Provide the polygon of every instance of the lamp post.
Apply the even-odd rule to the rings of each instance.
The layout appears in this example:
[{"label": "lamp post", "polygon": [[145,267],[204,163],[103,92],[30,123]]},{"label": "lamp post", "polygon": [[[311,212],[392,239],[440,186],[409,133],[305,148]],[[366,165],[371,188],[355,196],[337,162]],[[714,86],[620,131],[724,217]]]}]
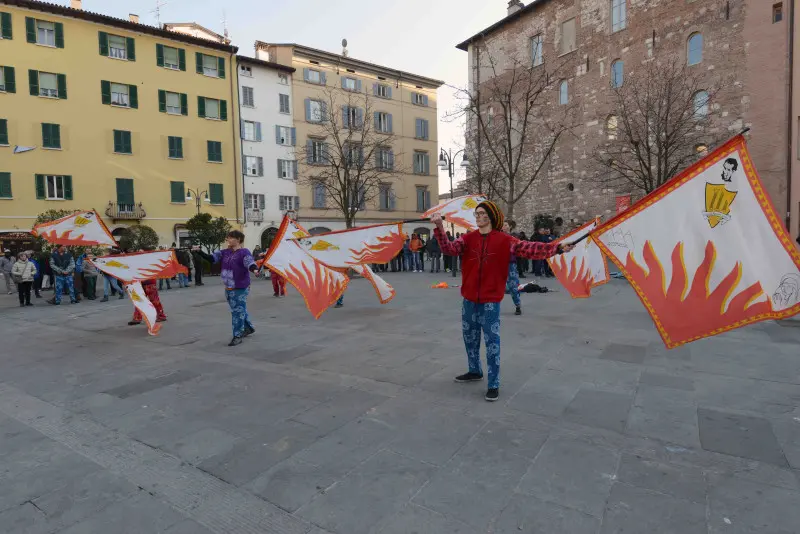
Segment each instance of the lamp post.
[{"label": "lamp post", "polygon": [[[450,183],[450,193],[451,201],[454,197],[453,184],[453,180],[455,168],[455,159],[460,153],[462,156],[460,166],[466,169],[471,165],[464,149],[460,150],[453,154],[451,150],[446,151],[441,149],[438,163],[438,167],[443,170],[447,169]],[[452,276],[456,278],[457,270],[458,259],[454,257],[451,261],[451,268]],[[455,237],[455,231],[453,223],[451,221],[451,234]]]},{"label": "lamp post", "polygon": [[202,191],[197,190],[189,189],[187,190],[186,199],[187,203],[192,200],[192,195],[194,195],[195,202],[196,204],[197,214],[200,214],[201,204],[203,200],[207,203],[211,202],[210,201],[207,190]]}]

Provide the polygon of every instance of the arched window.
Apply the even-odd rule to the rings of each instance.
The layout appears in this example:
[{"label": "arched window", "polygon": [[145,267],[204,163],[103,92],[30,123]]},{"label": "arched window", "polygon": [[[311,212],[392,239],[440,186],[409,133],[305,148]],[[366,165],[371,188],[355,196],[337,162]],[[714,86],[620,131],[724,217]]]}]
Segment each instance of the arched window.
[{"label": "arched window", "polygon": [[623,85],[624,77],[624,62],[621,60],[616,60],[612,63],[611,74],[611,84],[613,88],[618,88]]},{"label": "arched window", "polygon": [[696,120],[701,120],[707,118],[709,110],[709,94],[705,91],[699,91],[693,95],[693,108],[694,110],[693,115]]},{"label": "arched window", "polygon": [[698,64],[702,62],[703,48],[703,36],[699,33],[694,33],[688,38],[687,55],[687,62],[689,66]]},{"label": "arched window", "polygon": [[261,248],[265,251],[269,249],[272,243],[278,232],[278,228],[271,227],[262,232],[260,240],[261,244]]},{"label": "arched window", "polygon": [[606,124],[606,131],[608,140],[617,140],[618,116],[612,115],[608,117]]},{"label": "arched window", "polygon": [[559,102],[562,106],[568,104],[569,100],[569,88],[567,80],[563,80],[560,84],[559,89]]}]

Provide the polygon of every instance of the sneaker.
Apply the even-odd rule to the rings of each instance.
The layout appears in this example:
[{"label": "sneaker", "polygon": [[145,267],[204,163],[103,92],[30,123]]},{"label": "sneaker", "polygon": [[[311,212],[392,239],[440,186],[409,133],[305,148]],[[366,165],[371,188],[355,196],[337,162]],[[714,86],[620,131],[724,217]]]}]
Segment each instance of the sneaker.
[{"label": "sneaker", "polygon": [[108,302],[109,300],[110,299],[106,296],[107,297],[103,297],[100,301],[101,302]]},{"label": "sneaker", "polygon": [[57,302],[53,301],[55,300],[49,299],[51,300],[47,300],[46,302],[52,305],[58,305],[61,303]]},{"label": "sneaker", "polygon": [[334,307],[337,308],[342,308],[344,304],[336,303]]},{"label": "sneaker", "polygon": [[72,302],[71,300],[71,304],[77,304],[81,301],[77,300],[73,300]]},{"label": "sneaker", "polygon": [[497,388],[489,388],[485,396],[485,399],[490,402],[494,402],[498,400],[499,400],[499,389]]},{"label": "sneaker", "polygon": [[279,296],[279,294],[278,293],[275,293],[274,292],[273,297],[278,298]]},{"label": "sneaker", "polygon": [[32,306],[34,305],[30,302],[28,302],[24,305],[28,306]]},{"label": "sneaker", "polygon": [[37,293],[35,294],[35,298],[42,298],[41,294]]},{"label": "sneaker", "polygon": [[453,379],[457,382],[464,383],[468,382],[479,381],[484,377],[480,374],[470,372],[458,376]]},{"label": "sneaker", "polygon": [[120,293],[119,297],[118,298],[119,300],[123,300],[125,298],[124,293]]},{"label": "sneaker", "polygon": [[26,306],[24,305],[26,304],[22,303],[21,302],[20,307],[24,307],[23,308]]},{"label": "sneaker", "polygon": [[234,346],[238,345],[242,343],[242,337],[234,336],[228,346]]},{"label": "sneaker", "polygon": [[243,337],[246,337],[250,335],[255,333],[255,329],[251,327],[247,326],[244,331]]},{"label": "sneaker", "polygon": [[515,311],[515,315],[518,315],[516,316],[522,315],[522,311],[520,306],[517,306]]},{"label": "sneaker", "polygon": [[132,326],[141,324],[141,321],[129,321],[128,324],[130,326]]},{"label": "sneaker", "polygon": [[159,322],[163,322],[167,321],[167,320],[166,316],[165,318],[157,318],[156,322],[159,323]]}]

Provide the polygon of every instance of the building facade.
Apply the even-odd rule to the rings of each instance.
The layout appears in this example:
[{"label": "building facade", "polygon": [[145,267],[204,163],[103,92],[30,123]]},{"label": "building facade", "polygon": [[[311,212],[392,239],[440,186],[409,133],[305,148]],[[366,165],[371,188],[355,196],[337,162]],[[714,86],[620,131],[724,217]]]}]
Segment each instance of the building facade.
[{"label": "building facade", "polygon": [[240,110],[240,130],[244,192],[246,246],[252,249],[256,246],[268,247],[272,237],[276,233],[285,212],[299,207],[293,169],[296,164],[295,148],[296,142],[292,111],[292,80],[294,67],[238,56],[238,75]]},{"label": "building facade", "polygon": [[239,148],[239,127],[235,47],[139,24],[136,16],[123,20],[85,11],[73,0],[71,8],[27,0],[0,0],[1,43],[0,47],[0,232],[29,231],[38,215],[48,210],[96,209],[115,234],[131,224],[147,224],[157,231],[161,244],[168,245],[186,236],[183,226],[199,209],[226,218],[237,226],[243,212]]},{"label": "building facade", "polygon": [[613,110],[611,80],[618,72],[622,79],[655,58],[679,57],[711,84],[724,80],[725,86],[708,105],[708,131],[730,137],[750,126],[749,145],[758,171],[779,213],[787,207],[789,179],[787,126],[789,69],[788,51],[789,36],[787,18],[782,12],[784,2],[753,0],[536,0],[527,5],[511,0],[506,17],[456,47],[468,53],[470,89],[475,92],[489,83],[489,70],[479,67],[481,54],[499,57],[512,53],[529,58],[533,68],[551,61],[567,63],[571,71],[562,79],[554,80],[550,94],[552,115],[546,118],[555,119],[562,97],[576,109],[576,124],[571,135],[562,136],[556,144],[547,173],[536,180],[524,199],[515,206],[515,218],[527,233],[538,213],[561,218],[568,227],[599,215],[608,217],[643,194],[639,191],[602,186],[592,177],[591,154],[609,135],[607,122]]},{"label": "building facade", "polygon": [[[348,94],[360,95],[362,101],[369,100],[374,117],[370,116],[364,120],[382,121],[380,127],[392,134],[392,146],[387,147],[387,156],[397,170],[404,169],[386,180],[378,195],[358,210],[355,225],[363,225],[389,221],[418,218],[420,213],[438,202],[438,182],[436,164],[438,156],[437,129],[437,90],[444,82],[354,59],[344,54],[335,54],[295,44],[275,44],[256,42],[256,58],[293,67],[296,71],[292,79],[292,100],[296,146],[306,148],[315,141],[326,142],[315,121],[314,106],[324,104],[329,90],[339,94],[341,102],[347,101]],[[309,164],[310,158],[302,157],[296,163],[296,173],[300,178],[297,189],[300,221],[311,231],[320,232],[346,228],[344,215],[334,207],[330,200],[308,185],[308,178],[314,178],[320,165]],[[352,109],[353,120],[361,120],[358,110]],[[338,109],[333,113],[346,113]]]}]

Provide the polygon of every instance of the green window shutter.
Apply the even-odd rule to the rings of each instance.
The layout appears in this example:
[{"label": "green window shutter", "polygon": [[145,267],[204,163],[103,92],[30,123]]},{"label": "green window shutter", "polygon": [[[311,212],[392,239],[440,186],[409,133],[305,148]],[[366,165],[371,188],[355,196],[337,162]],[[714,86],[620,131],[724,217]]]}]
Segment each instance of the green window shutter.
[{"label": "green window shutter", "polygon": [[33,96],[39,96],[39,75],[38,71],[34,70],[29,70],[29,82],[30,94]]},{"label": "green window shutter", "polygon": [[210,194],[210,204],[224,204],[224,199],[223,184],[209,184]]},{"label": "green window shutter", "polygon": [[162,90],[158,90],[158,96],[159,112],[163,112],[162,113],[166,112],[166,91]]},{"label": "green window shutter", "polygon": [[157,66],[162,67],[164,66],[164,46],[161,44],[156,44],[156,46]]},{"label": "green window shutter", "polygon": [[130,131],[124,131],[122,136],[123,140],[123,148],[127,154],[132,154],[132,135]]},{"label": "green window shutter", "polygon": [[135,46],[135,39],[130,37],[126,38],[126,53],[128,61],[136,61]]},{"label": "green window shutter", "polygon": [[129,131],[114,130],[114,152],[122,154],[132,154],[132,149],[131,132]]},{"label": "green window shutter", "polygon": [[131,108],[138,109],[138,89],[136,85],[129,85],[129,104]]},{"label": "green window shutter", "polygon": [[225,59],[223,58],[218,58],[218,72],[219,78],[225,79]]},{"label": "green window shutter", "polygon": [[175,138],[171,136],[168,136],[168,157],[172,158],[173,156],[174,158],[174,140]]},{"label": "green window shutter", "polygon": [[11,174],[8,172],[0,172],[0,198],[12,198],[11,179]]},{"label": "green window shutter", "polygon": [[214,161],[213,157],[214,151],[213,145],[213,141],[207,141],[207,154],[208,152],[207,160],[210,161]]},{"label": "green window shutter", "polygon": [[117,178],[116,180],[117,204],[133,205],[135,203],[133,179],[125,178]]},{"label": "green window shutter", "polygon": [[47,148],[51,147],[52,142],[50,136],[50,125],[46,123],[42,123],[42,143],[43,147],[47,147]]},{"label": "green window shutter", "polygon": [[121,153],[122,151],[122,147],[121,132],[118,130],[113,130],[113,136],[114,152],[117,153]]},{"label": "green window shutter", "polygon": [[184,93],[183,92],[180,96],[181,106],[181,114],[185,116],[189,115],[188,114],[188,95]]},{"label": "green window shutter", "polygon": [[99,44],[99,52],[101,56],[109,56],[108,35],[106,32],[102,32],[98,32]]},{"label": "green window shutter", "polygon": [[64,188],[64,196],[65,200],[73,200],[72,176],[68,175],[62,176]]},{"label": "green window shutter", "polygon": [[4,67],[5,89],[7,93],[16,93],[15,75],[15,71],[14,67]]},{"label": "green window shutter", "polygon": [[198,52],[196,54],[196,72],[200,74],[204,73],[203,72],[203,54]]},{"label": "green window shutter", "polygon": [[35,177],[35,181],[36,199],[45,199],[46,195],[45,190],[45,179],[44,175],[36,174]]},{"label": "green window shutter", "polygon": [[220,100],[219,103],[219,107],[220,119],[224,121],[227,121],[227,102],[224,100]]},{"label": "green window shutter", "polygon": [[55,43],[57,48],[64,48],[64,32],[62,23],[55,23]]},{"label": "green window shutter", "polygon": [[179,59],[179,69],[182,71],[186,71],[186,54],[184,49],[178,49]]},{"label": "green window shutter", "polygon": [[0,35],[4,39],[13,39],[12,23],[10,13],[0,13]]},{"label": "green window shutter", "polygon": [[110,105],[111,101],[111,91],[110,82],[102,80],[101,83],[101,98],[102,104],[106,105]]},{"label": "green window shutter", "polygon": [[50,131],[51,137],[53,144],[53,148],[61,148],[60,129],[60,124],[50,124]]},{"label": "green window shutter", "polygon": [[205,98],[201,96],[198,96],[198,117],[203,118],[205,118]]},{"label": "green window shutter", "polygon": [[57,83],[58,99],[67,99],[67,90],[66,75],[62,74],[57,74]]},{"label": "green window shutter", "polygon": [[0,145],[8,145],[8,136],[7,119],[0,119]]},{"label": "green window shutter", "polygon": [[170,182],[171,196],[171,203],[185,203],[184,182]]},{"label": "green window shutter", "polygon": [[36,34],[35,19],[30,17],[25,17],[26,27],[26,34],[27,42],[32,43],[37,43]]},{"label": "green window shutter", "polygon": [[208,151],[208,161],[213,162],[222,162],[221,142],[213,141],[207,141]]},{"label": "green window shutter", "polygon": [[183,158],[182,141],[182,137],[176,137],[175,140],[175,146],[176,150],[177,158]]}]

